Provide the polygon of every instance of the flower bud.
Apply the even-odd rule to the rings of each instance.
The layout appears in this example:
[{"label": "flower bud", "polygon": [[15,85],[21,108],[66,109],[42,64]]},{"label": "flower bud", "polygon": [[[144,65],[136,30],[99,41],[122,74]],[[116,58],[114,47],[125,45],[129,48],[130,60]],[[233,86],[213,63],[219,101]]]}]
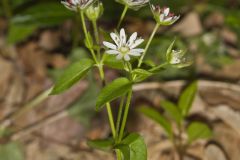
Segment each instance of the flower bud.
[{"label": "flower bud", "polygon": [[102,15],[104,10],[103,5],[101,2],[97,2],[88,7],[85,11],[85,13],[89,20],[94,21],[95,21]]},{"label": "flower bud", "polygon": [[151,5],[151,9],[154,16],[154,18],[158,24],[163,25],[171,25],[177,21],[180,17],[181,16],[176,16],[172,13],[170,13],[170,9],[166,7],[160,8],[160,6],[157,6]]},{"label": "flower bud", "polygon": [[149,1],[150,0],[115,0],[118,2],[122,4],[127,6],[128,8],[132,9],[137,10],[146,5]]}]

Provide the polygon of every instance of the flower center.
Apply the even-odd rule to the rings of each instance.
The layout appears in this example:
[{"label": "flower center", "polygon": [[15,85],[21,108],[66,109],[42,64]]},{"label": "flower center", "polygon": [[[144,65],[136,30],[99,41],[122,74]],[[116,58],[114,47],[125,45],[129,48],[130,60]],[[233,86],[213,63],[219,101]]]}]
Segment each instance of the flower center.
[{"label": "flower center", "polygon": [[129,50],[129,47],[124,46],[120,48],[119,50],[122,54],[126,55],[125,54],[129,52],[130,48]]}]

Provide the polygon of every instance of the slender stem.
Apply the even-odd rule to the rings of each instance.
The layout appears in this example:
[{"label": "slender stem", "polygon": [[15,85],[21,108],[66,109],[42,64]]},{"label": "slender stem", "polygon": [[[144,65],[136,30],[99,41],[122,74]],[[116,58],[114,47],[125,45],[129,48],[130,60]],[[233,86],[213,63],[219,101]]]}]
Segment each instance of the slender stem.
[{"label": "slender stem", "polygon": [[[99,34],[97,26],[97,21],[95,20],[93,20],[92,23],[94,31],[94,35],[96,40],[96,42],[99,46],[100,43]],[[98,58],[100,58],[100,48],[97,49]]]},{"label": "slender stem", "polygon": [[127,119],[130,105],[132,95],[132,91],[131,89],[128,93],[127,100],[126,99],[126,104],[125,108],[122,122],[120,130],[119,139],[118,137],[118,142],[120,142],[121,141],[123,137],[124,131],[126,124]]},{"label": "slender stem", "polygon": [[[90,42],[87,30],[85,21],[84,12],[82,11],[80,11],[81,18],[83,30],[85,35],[86,41],[89,43]],[[93,49],[89,48],[89,49],[94,60],[98,65],[98,61],[95,54]]]},{"label": "slender stem", "polygon": [[114,122],[113,116],[111,108],[110,103],[106,103],[107,112],[108,112],[109,121],[112,133],[113,134],[113,138],[117,137],[116,136],[116,132]]},{"label": "slender stem", "polygon": [[[116,131],[114,123],[114,120],[112,112],[110,103],[106,103],[106,105],[108,116],[111,129],[113,136],[113,138],[116,138]],[[102,66],[97,67],[99,68],[100,76],[102,81],[105,82],[105,77],[104,73],[103,68]]]},{"label": "slender stem", "polygon": [[122,158],[121,151],[118,149],[116,150],[117,160],[122,160]]},{"label": "slender stem", "polygon": [[2,4],[5,12],[5,14],[7,18],[11,18],[12,17],[12,13],[11,8],[9,4],[9,0],[2,0]]},{"label": "slender stem", "polygon": [[117,27],[118,30],[125,16],[128,9],[128,6],[126,4],[122,13],[119,21]]},{"label": "slender stem", "polygon": [[117,121],[116,125],[116,129],[117,137],[119,134],[121,120],[123,109],[123,108],[125,97],[122,97],[119,108]]},{"label": "slender stem", "polygon": [[141,67],[142,62],[144,58],[144,56],[145,56],[152,41],[154,36],[156,33],[156,32],[158,29],[160,25],[157,23],[149,39],[145,48],[144,52],[141,57],[138,64],[138,67]]}]

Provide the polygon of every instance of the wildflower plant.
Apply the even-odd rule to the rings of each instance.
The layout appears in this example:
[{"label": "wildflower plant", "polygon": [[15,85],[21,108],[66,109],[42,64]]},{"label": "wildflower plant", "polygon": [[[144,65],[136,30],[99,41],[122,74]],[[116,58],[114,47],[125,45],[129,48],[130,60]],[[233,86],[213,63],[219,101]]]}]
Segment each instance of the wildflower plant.
[{"label": "wildflower plant", "polygon": [[[159,26],[168,24],[169,25],[173,24],[179,17],[173,17],[166,9],[158,13],[160,18],[163,13],[164,17],[159,20],[156,20],[156,25],[145,47],[143,45],[144,39],[138,36],[137,32],[132,33],[128,39],[125,29],[119,29],[119,28],[128,8],[136,10],[146,5],[150,1],[146,0],[121,0],[121,4],[125,4],[125,7],[115,31],[110,33],[109,37],[111,38],[110,43],[108,40],[100,41],[97,21],[103,13],[103,4],[96,0],[63,0],[61,3],[71,10],[76,12],[76,14],[80,16],[82,24],[82,29],[85,37],[84,42],[86,48],[88,48],[91,58],[82,59],[68,67],[56,83],[51,93],[52,95],[62,93],[78,82],[82,78],[87,75],[90,70],[97,68],[103,87],[96,99],[96,110],[100,112],[105,106],[108,114],[110,129],[111,127],[112,137],[101,140],[92,140],[87,143],[91,146],[95,148],[112,151],[116,151],[116,156],[118,160],[147,160],[147,149],[143,137],[136,133],[128,133],[125,128],[127,121],[128,114],[131,103],[133,91],[132,88],[134,84],[139,83],[146,79],[160,72],[162,68],[168,64],[177,67],[190,65],[184,59],[186,52],[173,50],[174,42],[170,45],[166,54],[166,58],[167,62],[163,64],[157,64],[147,69],[142,66],[144,59],[153,38]],[[106,83],[104,66],[115,68],[114,66],[107,63],[109,56],[114,56],[113,60],[115,64],[121,62],[122,65],[116,67],[121,70],[125,76],[116,79],[109,83]],[[120,103],[117,117],[114,117],[112,113],[111,102],[117,99],[120,99]],[[86,27],[86,16],[92,24],[93,32]],[[154,13],[154,17],[157,17],[156,13]],[[137,65],[133,64],[137,61]]]},{"label": "wildflower plant", "polygon": [[198,121],[190,121],[189,123],[188,118],[191,107],[197,91],[197,82],[193,82],[184,90],[180,96],[177,104],[166,100],[161,102],[160,104],[166,114],[162,115],[160,112],[155,109],[148,107],[144,106],[140,107],[138,111],[142,113],[147,117],[156,122],[164,129],[167,136],[172,143],[179,156],[179,159],[183,159],[187,149],[191,144],[197,140],[202,139],[209,139],[212,135],[212,130],[208,126],[208,125],[202,122]]}]

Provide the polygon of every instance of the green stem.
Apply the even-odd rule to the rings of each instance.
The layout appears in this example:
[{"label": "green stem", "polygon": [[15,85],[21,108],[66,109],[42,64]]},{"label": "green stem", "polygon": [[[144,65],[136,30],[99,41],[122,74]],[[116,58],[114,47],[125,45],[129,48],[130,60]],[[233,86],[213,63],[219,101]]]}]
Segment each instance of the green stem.
[{"label": "green stem", "polygon": [[[93,20],[92,23],[94,31],[94,33],[97,45],[101,45],[100,44],[99,34],[97,26],[97,21],[95,20]],[[100,58],[100,48],[97,49],[98,58]]]},{"label": "green stem", "polygon": [[[86,40],[89,44],[90,40],[89,39],[87,30],[85,21],[84,12],[82,11],[80,11],[81,18],[83,30],[85,35]],[[98,65],[98,61],[95,54],[93,49],[89,48],[89,49],[94,60]]]},{"label": "green stem", "polygon": [[123,109],[123,108],[125,97],[122,97],[119,108],[117,121],[116,126],[116,131],[118,137],[119,135],[119,133],[121,120]]},{"label": "green stem", "polygon": [[122,158],[121,151],[118,149],[116,150],[117,160],[122,160]]},{"label": "green stem", "polygon": [[119,21],[117,27],[118,30],[125,16],[128,9],[128,6],[126,4],[122,13]]},{"label": "green stem", "polygon": [[5,12],[6,17],[10,19],[12,17],[12,13],[11,8],[9,4],[9,0],[2,0],[2,4]]},{"label": "green stem", "polygon": [[138,67],[141,67],[142,62],[144,58],[144,56],[145,56],[152,41],[154,36],[156,33],[156,32],[158,29],[160,25],[160,24],[157,23],[149,39],[145,48],[144,52],[141,57],[138,64]]},{"label": "green stem", "polygon": [[119,135],[118,141],[119,143],[122,139],[124,134],[124,130],[126,125],[128,114],[130,106],[131,99],[132,95],[132,91],[131,89],[128,93],[127,100],[126,99],[126,104],[125,108],[122,122]]},{"label": "green stem", "polygon": [[[116,130],[115,128],[113,116],[110,103],[106,103],[106,105],[108,116],[111,129],[114,140],[116,137]],[[105,82],[105,77],[104,73],[103,68],[102,66],[97,67],[99,68],[100,76],[102,81]]]}]

